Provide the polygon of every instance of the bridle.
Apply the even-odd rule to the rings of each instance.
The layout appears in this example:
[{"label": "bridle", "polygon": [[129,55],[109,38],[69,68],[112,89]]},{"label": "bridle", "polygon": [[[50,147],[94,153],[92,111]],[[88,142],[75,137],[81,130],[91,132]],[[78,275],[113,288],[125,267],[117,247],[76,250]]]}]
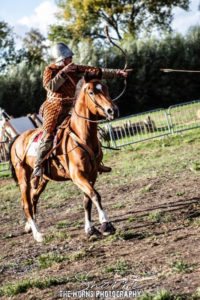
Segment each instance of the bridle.
[{"label": "bridle", "polygon": [[[92,120],[86,117],[79,115],[76,111],[75,106],[74,105],[74,111],[76,115],[77,116],[82,119],[83,119],[92,123],[103,123],[107,121],[107,119],[105,120]],[[95,97],[93,97],[86,91],[87,87],[85,87],[84,90],[85,91],[87,95],[94,104],[96,108],[97,107],[99,108],[103,111],[101,112],[105,112],[103,107],[100,105],[95,101]],[[93,83],[94,82],[100,82],[100,80],[96,79],[92,79],[94,80],[89,81]],[[103,90],[102,93],[103,95]]]}]

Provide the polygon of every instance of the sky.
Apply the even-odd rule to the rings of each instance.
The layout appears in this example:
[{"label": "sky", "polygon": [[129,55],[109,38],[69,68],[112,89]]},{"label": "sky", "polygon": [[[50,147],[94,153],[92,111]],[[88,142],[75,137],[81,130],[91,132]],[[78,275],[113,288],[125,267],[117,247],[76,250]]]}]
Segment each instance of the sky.
[{"label": "sky", "polygon": [[[55,24],[57,21],[54,14],[58,10],[54,0],[0,0],[0,20],[6,21],[9,25],[13,27],[14,32],[19,36],[23,37],[31,28],[35,28],[39,29],[42,34],[46,37],[49,24]],[[174,20],[172,23],[172,28],[177,32],[184,34],[186,33],[190,26],[200,25],[200,10],[198,10],[200,4],[200,0],[190,0],[190,10],[187,12],[179,8],[174,9]],[[18,47],[20,44],[20,38],[18,41]]]}]

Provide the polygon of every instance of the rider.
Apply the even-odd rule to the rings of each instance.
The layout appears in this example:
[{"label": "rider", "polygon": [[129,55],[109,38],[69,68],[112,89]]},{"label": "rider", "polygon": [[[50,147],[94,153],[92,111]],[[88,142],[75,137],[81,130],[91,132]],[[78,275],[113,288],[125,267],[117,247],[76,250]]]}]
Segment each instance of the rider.
[{"label": "rider", "polygon": [[[43,134],[39,145],[32,175],[31,183],[34,188],[37,188],[39,180],[42,175],[42,161],[46,155],[52,148],[55,131],[56,126],[62,123],[62,122],[70,112],[73,102],[77,83],[83,75],[85,71],[96,71],[100,68],[72,64],[72,57],[74,54],[65,43],[60,42],[55,44],[52,48],[52,54],[56,62],[48,66],[45,69],[43,77],[43,85],[47,92],[47,99],[42,105],[40,111],[42,110],[43,118]],[[116,79],[122,77],[127,77],[127,72],[119,69],[108,69],[102,68],[102,78],[109,79]],[[111,171],[111,168],[101,165],[100,164],[98,172],[107,172]]]}]

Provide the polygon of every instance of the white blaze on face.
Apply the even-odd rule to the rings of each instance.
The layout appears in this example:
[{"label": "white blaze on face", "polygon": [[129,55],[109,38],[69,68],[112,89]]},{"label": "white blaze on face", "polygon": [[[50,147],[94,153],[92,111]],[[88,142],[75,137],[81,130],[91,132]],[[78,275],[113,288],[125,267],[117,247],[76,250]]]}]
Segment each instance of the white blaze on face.
[{"label": "white blaze on face", "polygon": [[96,89],[100,90],[101,92],[102,90],[102,85],[101,84],[97,84],[96,87]]},{"label": "white blaze on face", "polygon": [[84,90],[85,92],[88,86],[88,83],[87,82],[84,86]]}]

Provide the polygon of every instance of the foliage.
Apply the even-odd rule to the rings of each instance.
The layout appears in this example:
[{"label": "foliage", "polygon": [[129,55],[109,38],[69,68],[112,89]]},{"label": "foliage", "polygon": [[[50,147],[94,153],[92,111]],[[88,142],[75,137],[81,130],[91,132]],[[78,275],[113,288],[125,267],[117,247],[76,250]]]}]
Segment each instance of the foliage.
[{"label": "foliage", "polygon": [[[156,108],[165,108],[178,103],[199,99],[199,73],[164,73],[160,72],[160,68],[187,69],[200,70],[200,62],[199,58],[200,48],[200,27],[192,27],[185,36],[173,33],[163,33],[161,37],[143,35],[138,39],[134,39],[128,36],[118,44],[127,52],[128,62],[128,67],[135,70],[128,75],[126,93],[117,102],[121,116],[149,110]],[[10,66],[5,77],[1,77],[0,86],[0,107],[4,108],[8,113],[18,116],[37,111],[40,105],[45,98],[46,93],[42,86],[42,76],[44,65],[37,62],[28,61],[25,57],[25,61],[18,64]],[[119,50],[106,44],[103,49],[101,44],[95,43],[90,39],[81,39],[79,43],[75,44],[69,44],[76,55],[74,59],[75,63],[111,68],[123,68],[124,64],[124,58]],[[107,81],[110,94],[113,99],[117,95],[123,90],[123,80]]]},{"label": "foliage", "polygon": [[15,58],[15,51],[14,49],[15,45],[14,36],[12,32],[12,30],[6,22],[2,21],[0,21],[0,68],[1,72],[5,69],[7,65],[11,63]]},{"label": "foliage", "polygon": [[[118,102],[121,114],[125,115],[138,112],[145,111],[156,108],[165,108],[178,103],[199,99],[199,74],[191,73],[164,73],[160,72],[160,68],[187,69],[200,70],[200,62],[199,58],[200,48],[200,27],[195,27],[190,29],[185,37],[179,34],[169,33],[171,34],[165,34],[160,38],[144,36],[139,39],[135,40],[128,38],[123,41],[121,45],[127,52],[129,60],[128,65],[135,70],[128,76],[128,83],[126,93]],[[118,51],[114,51],[107,60],[109,63],[108,67],[114,68],[118,67],[123,68],[124,59]],[[114,91],[111,96],[119,94],[123,86],[123,81],[117,85],[113,83],[109,83],[110,91]]]},{"label": "foliage", "polygon": [[79,41],[80,36],[84,38],[91,37],[92,39],[105,38],[104,27],[105,23],[110,26],[118,39],[122,39],[123,36],[128,35],[135,36],[143,30],[148,31],[152,30],[152,28],[157,27],[161,29],[170,29],[170,24],[172,20],[172,9],[175,7],[180,7],[187,10],[189,6],[189,0],[176,0],[160,1],[150,0],[146,1],[140,0],[128,0],[130,1],[122,0],[58,0],[57,4],[60,10],[57,15],[60,20],[64,21],[63,30],[61,25],[57,26],[52,26],[50,31],[51,37],[56,33],[64,32],[68,39]]},{"label": "foliage", "polygon": [[47,47],[44,43],[46,39],[43,36],[37,29],[31,29],[30,32],[29,32],[25,34],[26,36],[23,40],[23,47],[25,50],[26,56],[28,60],[28,61],[33,62],[38,62],[36,63],[44,62],[44,58],[47,48]]},{"label": "foliage", "polygon": [[41,104],[45,98],[45,91],[42,85],[42,77],[44,68],[44,64],[28,66],[25,61],[15,65],[11,65],[6,75],[1,77],[0,84],[0,107],[4,108],[8,114],[16,116],[21,116],[27,113],[37,112]]}]

